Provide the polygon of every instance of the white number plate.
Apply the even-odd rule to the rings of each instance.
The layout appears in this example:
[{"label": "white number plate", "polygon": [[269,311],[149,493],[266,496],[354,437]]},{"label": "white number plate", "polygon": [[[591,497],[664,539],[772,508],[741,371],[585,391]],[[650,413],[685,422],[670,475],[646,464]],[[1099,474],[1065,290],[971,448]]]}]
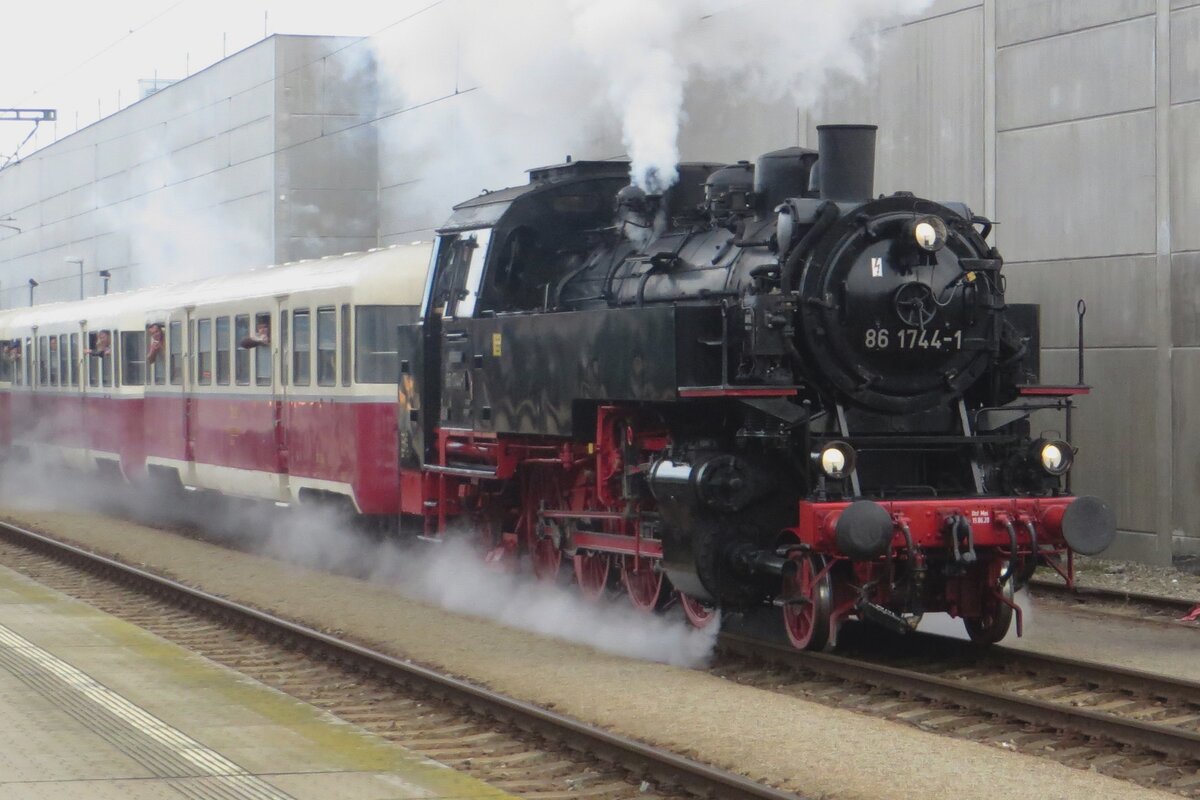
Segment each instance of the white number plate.
[{"label": "white number plate", "polygon": [[897,330],[890,330],[886,328],[872,328],[865,331],[864,345],[866,349],[878,351],[887,350],[914,351],[926,350],[943,351],[962,350],[962,330],[956,330],[903,328]]}]

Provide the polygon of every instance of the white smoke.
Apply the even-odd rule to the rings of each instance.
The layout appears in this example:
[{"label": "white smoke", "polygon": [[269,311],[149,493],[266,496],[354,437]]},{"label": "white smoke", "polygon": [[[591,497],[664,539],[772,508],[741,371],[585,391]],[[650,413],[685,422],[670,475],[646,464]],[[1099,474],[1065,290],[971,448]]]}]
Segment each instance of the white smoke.
[{"label": "white smoke", "polygon": [[577,0],[572,3],[573,11],[569,38],[576,42],[601,81],[607,81],[607,97],[621,119],[623,140],[631,159],[631,173],[636,184],[649,193],[659,193],[674,183],[679,156],[677,144],[688,65],[680,52],[685,21],[696,13],[695,5],[664,0],[612,0],[600,3]]},{"label": "white smoke", "polygon": [[[381,130],[384,148],[413,165],[405,177],[434,185],[437,193],[463,200],[482,187],[515,183],[523,168],[553,162],[582,146],[590,157],[610,157],[623,149],[631,157],[634,181],[650,193],[671,185],[680,156],[678,141],[690,92],[700,83],[720,87],[741,104],[752,98],[766,111],[784,103],[800,111],[814,107],[832,80],[864,81],[871,74],[879,44],[879,32],[924,9],[931,0],[527,0],[499,4],[487,0],[459,0],[428,12],[429,19],[412,20],[375,39],[385,106],[394,108],[406,122]],[[721,118],[720,107],[696,109],[690,124],[719,130],[736,139],[738,120]],[[467,91],[471,102],[459,102]]]}]

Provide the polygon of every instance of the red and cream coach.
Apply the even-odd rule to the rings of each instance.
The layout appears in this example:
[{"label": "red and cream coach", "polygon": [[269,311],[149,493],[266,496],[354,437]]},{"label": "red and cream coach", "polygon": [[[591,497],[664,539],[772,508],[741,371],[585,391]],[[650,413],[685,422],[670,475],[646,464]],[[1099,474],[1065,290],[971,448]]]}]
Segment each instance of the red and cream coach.
[{"label": "red and cream coach", "polygon": [[83,469],[118,472],[129,480],[158,479],[187,488],[289,504],[308,499],[332,500],[363,516],[394,517],[399,505],[396,411],[397,327],[416,320],[429,258],[428,244],[414,244],[285,265],[187,283],[0,312],[0,444],[23,454]]}]

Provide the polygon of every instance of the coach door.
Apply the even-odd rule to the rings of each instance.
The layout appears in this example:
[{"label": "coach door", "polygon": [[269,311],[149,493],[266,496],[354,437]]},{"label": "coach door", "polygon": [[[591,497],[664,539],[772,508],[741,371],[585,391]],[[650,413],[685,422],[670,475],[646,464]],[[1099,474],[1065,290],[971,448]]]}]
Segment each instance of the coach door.
[{"label": "coach door", "polygon": [[154,312],[146,318],[147,341],[146,345],[147,359],[143,421],[148,465],[152,468],[165,468],[177,473],[181,482],[192,486],[193,480],[188,462],[191,462],[189,396],[189,370],[186,366],[188,315],[186,310]]},{"label": "coach door", "polygon": [[256,382],[270,386],[279,495],[280,499],[290,497],[287,420],[289,375],[288,370],[289,349],[288,344],[290,313],[287,295],[274,298],[275,308],[269,313],[262,313],[258,318],[264,317],[269,327],[265,332],[271,344],[257,348],[255,369]]},{"label": "coach door", "polygon": [[87,399],[87,383],[84,365],[83,343],[87,341],[85,321],[80,321],[75,331],[60,337],[60,355],[63,360],[62,385],[67,388],[64,399],[64,430],[68,451],[68,462],[74,459],[82,463],[90,463],[90,455],[87,451],[86,406]]},{"label": "coach door", "polygon": [[180,351],[179,379],[180,393],[179,413],[180,417],[180,429],[184,443],[184,459],[187,463],[187,474],[179,476],[190,486],[196,486],[196,407],[197,361],[196,356],[196,306],[187,306],[181,316],[172,313],[172,322],[167,331],[168,340],[175,333],[179,333]]}]

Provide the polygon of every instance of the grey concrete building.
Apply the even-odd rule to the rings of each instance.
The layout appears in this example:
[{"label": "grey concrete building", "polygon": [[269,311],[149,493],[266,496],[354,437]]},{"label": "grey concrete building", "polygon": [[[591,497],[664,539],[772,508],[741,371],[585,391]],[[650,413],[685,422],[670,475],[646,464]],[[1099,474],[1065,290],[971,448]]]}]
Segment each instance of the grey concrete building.
[{"label": "grey concrete building", "polygon": [[[836,83],[816,110],[754,103],[718,84],[689,85],[681,150],[684,159],[735,160],[794,143],[815,145],[819,122],[875,122],[880,128],[875,189],[962,200],[999,222],[994,238],[1006,259],[1010,299],[1041,302],[1045,380],[1075,382],[1076,300],[1087,301],[1085,375],[1095,391],[1080,401],[1074,437],[1081,449],[1073,488],[1110,499],[1123,529],[1113,553],[1159,562],[1200,548],[1200,386],[1200,228],[1188,224],[1200,207],[1200,0],[934,0],[920,17],[882,33],[878,68],[865,85]],[[21,234],[0,228],[0,301],[6,306],[28,302],[26,278],[39,279],[37,300],[78,296],[78,265],[66,257],[83,258],[87,293],[98,291],[97,268],[111,269],[115,287],[169,276],[138,274],[138,265],[166,264],[175,272],[224,269],[426,238],[456,199],[523,179],[518,170],[498,179],[478,166],[503,155],[485,137],[509,123],[515,109],[496,105],[460,82],[457,4],[440,4],[391,26],[377,49],[422,47],[430,77],[419,95],[398,96],[373,70],[368,50],[347,39],[273,37],[39,152],[0,174],[0,218],[12,214]],[[618,130],[601,127],[552,151],[507,152],[524,168],[572,155],[599,159],[623,152]],[[433,161],[442,161],[444,179],[430,179]],[[404,3],[398,19],[418,6]]]},{"label": "grey concrete building", "polygon": [[44,148],[0,173],[0,217],[10,218],[0,230],[0,307],[29,303],[28,279],[36,280],[35,302],[77,298],[103,291],[102,271],[108,271],[111,290],[375,246],[377,239],[375,128],[369,123],[375,108],[374,74],[368,50],[355,38],[273,36]]}]

